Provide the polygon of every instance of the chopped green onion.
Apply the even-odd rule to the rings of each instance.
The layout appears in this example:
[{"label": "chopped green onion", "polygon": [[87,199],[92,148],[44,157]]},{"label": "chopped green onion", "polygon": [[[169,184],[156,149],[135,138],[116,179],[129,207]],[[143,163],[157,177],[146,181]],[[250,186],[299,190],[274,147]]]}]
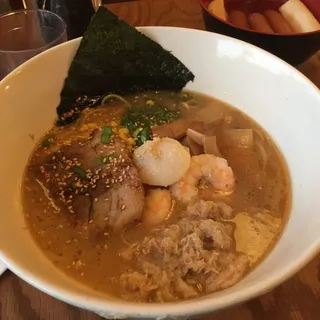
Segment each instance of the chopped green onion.
[{"label": "chopped green onion", "polygon": [[140,134],[140,138],[141,144],[145,143],[148,139],[149,141],[151,137],[150,132],[150,127],[144,127]]},{"label": "chopped green onion", "polygon": [[44,148],[46,148],[50,146],[53,142],[54,135],[53,137],[53,135],[51,135],[47,136],[41,143],[41,146]]},{"label": "chopped green onion", "polygon": [[102,132],[100,142],[103,144],[109,144],[110,142],[111,137],[113,132],[112,131],[112,127],[108,126],[104,126],[103,128],[102,126]]},{"label": "chopped green onion", "polygon": [[82,178],[86,178],[87,176],[87,175],[86,171],[82,168],[78,166],[73,166],[72,171],[80,177]]},{"label": "chopped green onion", "polygon": [[180,110],[169,110],[163,107],[155,102],[155,105],[149,102],[145,105],[141,107],[132,107],[127,109],[124,114],[121,120],[121,125],[127,128],[132,136],[136,141],[136,145],[138,146],[142,145],[146,141],[151,139],[151,127],[155,125],[162,125],[173,121],[179,118],[180,114]]},{"label": "chopped green onion", "polygon": [[143,131],[143,129],[141,126],[139,129],[138,127],[135,131],[134,129],[132,136],[135,138],[138,136],[141,131]]}]

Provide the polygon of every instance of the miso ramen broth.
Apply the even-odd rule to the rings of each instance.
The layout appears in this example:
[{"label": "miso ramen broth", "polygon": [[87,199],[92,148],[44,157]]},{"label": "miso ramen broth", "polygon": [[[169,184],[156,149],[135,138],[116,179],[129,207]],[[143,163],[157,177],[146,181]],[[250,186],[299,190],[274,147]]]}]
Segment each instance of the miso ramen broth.
[{"label": "miso ramen broth", "polygon": [[181,93],[149,92],[133,96],[120,97],[113,95],[106,97],[103,106],[85,110],[75,123],[63,126],[53,126],[43,137],[33,152],[26,169],[22,192],[26,219],[34,239],[51,261],[68,275],[99,291],[136,301],[159,302],[193,298],[229,287],[237,283],[260,262],[275,244],[285,225],[290,204],[290,186],[286,166],[276,146],[260,126],[240,111],[216,99],[185,90]]}]

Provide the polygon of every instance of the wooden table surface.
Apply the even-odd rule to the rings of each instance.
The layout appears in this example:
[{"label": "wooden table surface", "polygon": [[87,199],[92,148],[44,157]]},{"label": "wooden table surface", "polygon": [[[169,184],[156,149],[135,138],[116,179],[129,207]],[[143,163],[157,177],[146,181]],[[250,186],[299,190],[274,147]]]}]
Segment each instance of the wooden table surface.
[{"label": "wooden table surface", "polygon": [[[244,304],[200,320],[303,320],[313,320],[320,319],[320,254],[308,265],[295,276],[271,292]],[[0,277],[0,320],[97,320],[102,318],[94,314],[65,304],[41,292],[27,284],[9,271]],[[113,4],[108,5],[108,8],[125,20],[135,26],[150,25],[167,25],[201,29],[204,28],[198,0],[138,0],[129,3]],[[320,55],[317,55],[298,68],[320,87]]]}]

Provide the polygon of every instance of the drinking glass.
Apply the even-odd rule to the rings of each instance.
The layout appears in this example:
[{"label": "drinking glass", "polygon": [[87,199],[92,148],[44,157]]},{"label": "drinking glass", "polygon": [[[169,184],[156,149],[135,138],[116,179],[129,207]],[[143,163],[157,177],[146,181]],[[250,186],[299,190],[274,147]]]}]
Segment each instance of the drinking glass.
[{"label": "drinking glass", "polygon": [[0,80],[13,70],[24,62],[47,49],[64,42],[67,40],[66,25],[63,19],[54,13],[44,10],[16,10],[0,15]]}]

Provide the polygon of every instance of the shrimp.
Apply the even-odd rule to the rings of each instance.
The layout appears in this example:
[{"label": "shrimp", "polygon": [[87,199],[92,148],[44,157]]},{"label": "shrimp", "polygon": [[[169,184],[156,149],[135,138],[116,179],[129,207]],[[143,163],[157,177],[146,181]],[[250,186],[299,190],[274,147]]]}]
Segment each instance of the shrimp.
[{"label": "shrimp", "polygon": [[177,199],[185,203],[189,202],[198,195],[198,185],[201,180],[205,180],[212,185],[214,189],[226,193],[232,192],[235,184],[235,180],[233,172],[230,166],[228,166],[227,160],[210,154],[203,154],[191,157],[190,165],[188,170],[181,180],[175,183],[170,187],[173,196]]},{"label": "shrimp", "polygon": [[176,140],[169,138],[155,138],[154,140],[145,142],[143,145],[135,149],[133,156],[134,161],[139,170],[139,174],[142,182],[150,185],[167,187],[180,180],[186,173],[190,165],[190,152]]},{"label": "shrimp", "polygon": [[157,188],[158,189],[151,189],[148,193],[145,200],[145,207],[142,218],[143,223],[147,226],[155,226],[160,224],[164,221],[169,218],[173,210],[174,202],[172,198],[171,194],[169,190]]}]

